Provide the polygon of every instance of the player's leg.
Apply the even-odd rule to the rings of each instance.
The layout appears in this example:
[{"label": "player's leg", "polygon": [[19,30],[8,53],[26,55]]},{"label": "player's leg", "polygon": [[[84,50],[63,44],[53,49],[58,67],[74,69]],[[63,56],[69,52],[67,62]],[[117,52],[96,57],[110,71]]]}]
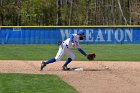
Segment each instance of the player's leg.
[{"label": "player's leg", "polygon": [[50,60],[46,61],[42,61],[41,66],[41,70],[43,70],[43,69],[46,65],[57,61],[56,60],[55,58],[51,58]]},{"label": "player's leg", "polygon": [[67,54],[69,57],[66,61],[63,66],[62,65],[63,70],[68,70],[71,69],[67,67],[70,62],[75,58],[75,56],[71,50],[69,48],[67,51]]},{"label": "player's leg", "polygon": [[52,58],[46,61],[45,60],[41,62],[46,66],[48,64],[55,62],[56,62],[56,59],[54,58]]},{"label": "player's leg", "polygon": [[42,61],[41,65],[41,69],[42,71],[44,67],[48,64],[53,63],[61,59],[64,53],[65,49],[66,48],[62,46],[64,45],[60,45],[59,48],[58,52],[57,53],[55,58],[51,58],[50,60],[46,61]]},{"label": "player's leg", "polygon": [[55,57],[56,61],[62,60],[61,59],[65,53],[66,49],[66,46],[64,45],[62,46],[60,46],[58,51]]}]

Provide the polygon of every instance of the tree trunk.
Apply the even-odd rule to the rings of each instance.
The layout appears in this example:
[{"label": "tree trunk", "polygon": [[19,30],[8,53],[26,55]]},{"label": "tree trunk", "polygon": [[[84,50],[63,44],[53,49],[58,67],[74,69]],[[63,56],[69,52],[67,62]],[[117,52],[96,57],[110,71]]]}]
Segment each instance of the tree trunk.
[{"label": "tree trunk", "polygon": [[88,25],[89,19],[89,11],[90,13],[89,9],[90,11],[90,6],[91,0],[86,0],[86,18],[84,24],[87,25]]},{"label": "tree trunk", "polygon": [[125,16],[124,15],[121,5],[119,0],[117,0],[120,11],[123,18],[125,22],[126,25],[127,23],[127,21]]},{"label": "tree trunk", "polygon": [[22,0],[18,0],[18,6],[20,10],[19,9],[18,18],[18,24],[20,27],[21,23],[21,10]]},{"label": "tree trunk", "polygon": [[71,0],[71,2],[69,14],[69,22],[68,24],[70,27],[71,23],[72,16],[73,6],[73,0]]},{"label": "tree trunk", "polygon": [[3,24],[4,20],[4,17],[2,12],[3,8],[2,10],[3,6],[3,0],[0,0],[0,5],[1,9],[0,16],[0,25],[5,25]]},{"label": "tree trunk", "polygon": [[61,0],[57,0],[56,4],[57,8],[56,21],[56,25],[62,25],[61,18]]},{"label": "tree trunk", "polygon": [[[65,16],[64,25],[68,25],[68,20],[66,20],[68,17],[68,11],[65,11]],[[65,3],[64,3],[66,6],[66,10],[68,10],[68,0],[65,0]]]},{"label": "tree trunk", "polygon": [[130,21],[132,21],[131,16],[131,11],[132,13],[131,8],[131,2],[132,4],[131,0],[128,0],[128,4],[129,14],[129,24],[130,26],[132,22]]},{"label": "tree trunk", "polygon": [[1,19],[0,24],[1,26],[4,25],[4,17],[2,13],[0,15],[0,21]]}]

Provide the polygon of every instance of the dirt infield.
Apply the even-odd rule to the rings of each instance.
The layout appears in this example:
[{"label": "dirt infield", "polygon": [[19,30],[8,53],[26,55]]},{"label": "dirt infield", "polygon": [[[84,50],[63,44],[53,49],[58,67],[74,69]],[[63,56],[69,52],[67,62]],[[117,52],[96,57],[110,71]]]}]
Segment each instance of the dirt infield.
[{"label": "dirt infield", "polygon": [[139,93],[140,91],[140,63],[138,62],[105,62],[101,61],[91,62],[79,62],[73,61],[69,66],[69,67],[74,68],[83,68],[83,70],[75,71],[62,71],[61,68],[62,64],[63,66],[63,62],[58,62],[53,64],[47,65],[47,67],[43,70],[45,71],[39,71],[40,63],[40,61],[21,61],[11,60],[13,61],[7,60],[1,60],[0,63],[0,73],[18,73],[45,74],[56,74],[66,82],[68,83],[75,88],[81,93]]}]

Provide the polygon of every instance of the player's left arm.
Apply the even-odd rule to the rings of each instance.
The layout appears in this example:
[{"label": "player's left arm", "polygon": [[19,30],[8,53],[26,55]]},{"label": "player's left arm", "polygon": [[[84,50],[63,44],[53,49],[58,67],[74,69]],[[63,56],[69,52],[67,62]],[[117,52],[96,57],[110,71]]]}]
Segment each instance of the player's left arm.
[{"label": "player's left arm", "polygon": [[82,55],[87,56],[86,52],[82,49],[79,47],[77,48],[76,48]]},{"label": "player's left arm", "polygon": [[77,42],[76,45],[76,47],[75,47],[82,55],[87,56],[87,53],[79,46],[79,42]]}]

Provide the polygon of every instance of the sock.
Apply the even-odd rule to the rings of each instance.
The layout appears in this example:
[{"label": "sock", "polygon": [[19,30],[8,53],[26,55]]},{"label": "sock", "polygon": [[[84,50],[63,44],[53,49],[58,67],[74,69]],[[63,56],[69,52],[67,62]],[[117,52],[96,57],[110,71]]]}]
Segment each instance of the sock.
[{"label": "sock", "polygon": [[68,58],[65,63],[64,66],[66,66],[73,60],[70,58]]},{"label": "sock", "polygon": [[56,60],[57,59],[53,58],[44,63],[47,64],[52,63],[56,61]]}]

